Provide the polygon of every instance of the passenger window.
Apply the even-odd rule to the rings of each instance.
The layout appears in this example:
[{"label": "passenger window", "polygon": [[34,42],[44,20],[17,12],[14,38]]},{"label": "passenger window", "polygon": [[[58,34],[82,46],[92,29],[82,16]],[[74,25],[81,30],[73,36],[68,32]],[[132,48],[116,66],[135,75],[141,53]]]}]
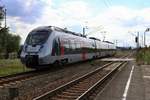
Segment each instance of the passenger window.
[{"label": "passenger window", "polygon": [[73,50],[76,48],[75,45],[74,41],[72,39],[70,42],[70,48]]}]

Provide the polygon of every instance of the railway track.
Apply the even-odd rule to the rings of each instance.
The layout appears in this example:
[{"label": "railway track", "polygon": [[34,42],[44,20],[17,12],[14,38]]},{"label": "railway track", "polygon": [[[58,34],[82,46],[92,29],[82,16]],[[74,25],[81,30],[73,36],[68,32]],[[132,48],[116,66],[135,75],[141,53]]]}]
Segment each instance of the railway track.
[{"label": "railway track", "polygon": [[[2,77],[0,77],[0,86],[4,85],[5,84],[9,84],[9,83],[23,80],[27,79],[31,77],[32,77],[40,75],[45,74],[49,71],[43,71],[45,70],[40,71],[42,70],[38,71],[34,70],[32,71],[26,72],[15,74]],[[129,55],[129,54],[122,57],[123,58],[127,58],[125,57],[131,56],[131,54]]]},{"label": "railway track", "polygon": [[[37,71],[35,70],[33,71],[25,72],[12,75],[4,76],[5,77],[0,77],[0,86],[4,86],[3,85],[11,83],[11,82],[14,83],[17,81],[20,81],[25,80],[32,77],[44,74],[45,74],[49,71],[43,71],[45,70],[41,71]],[[126,55],[121,58],[124,58],[128,56],[130,55]]]},{"label": "railway track", "polygon": [[121,58],[128,58],[132,57],[133,53],[130,53],[126,55]]},{"label": "railway track", "polygon": [[9,76],[0,77],[0,86],[8,85],[8,84],[17,82],[18,81],[23,81],[27,79],[35,77],[40,75],[49,74],[47,73],[52,72],[52,70],[55,70],[53,69],[51,70],[35,70],[30,71],[16,74],[8,75]]},{"label": "railway track", "polygon": [[86,100],[90,97],[91,93],[107,80],[122,66],[126,64],[126,62],[122,62],[112,63],[113,62],[109,63],[91,72],[87,73],[87,74],[76,79],[61,86],[40,96],[34,98],[33,100],[75,100],[73,99],[80,100]]},{"label": "railway track", "polygon": [[30,71],[16,74],[6,76],[2,77],[0,77],[0,86],[1,86],[11,83],[16,83],[14,82],[25,80],[36,76],[41,75],[48,73],[48,71],[42,70],[44,71],[39,71],[33,70],[35,71]]},{"label": "railway track", "polygon": [[42,75],[45,75],[49,73],[50,72],[57,70],[57,68],[55,69],[41,70],[34,70],[26,72],[18,73],[19,74],[14,74],[6,76],[0,77],[0,86],[8,85],[8,84],[17,82],[18,81],[23,81],[27,79]]}]

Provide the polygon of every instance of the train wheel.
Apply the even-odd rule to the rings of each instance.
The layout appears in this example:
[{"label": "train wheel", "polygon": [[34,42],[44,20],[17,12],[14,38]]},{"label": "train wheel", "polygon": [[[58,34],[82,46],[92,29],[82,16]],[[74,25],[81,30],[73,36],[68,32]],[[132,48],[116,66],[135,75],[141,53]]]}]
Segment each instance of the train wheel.
[{"label": "train wheel", "polygon": [[62,67],[63,66],[67,64],[68,63],[68,59],[63,59],[61,62]]},{"label": "train wheel", "polygon": [[58,61],[55,61],[53,64],[54,67],[57,67],[61,65],[62,64]]}]

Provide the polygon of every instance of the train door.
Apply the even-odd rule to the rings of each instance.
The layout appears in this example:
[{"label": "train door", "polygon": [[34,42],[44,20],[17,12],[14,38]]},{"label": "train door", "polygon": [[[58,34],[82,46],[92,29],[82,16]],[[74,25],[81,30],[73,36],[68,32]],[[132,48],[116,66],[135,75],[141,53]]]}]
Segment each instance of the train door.
[{"label": "train door", "polygon": [[60,56],[60,42],[59,38],[55,38],[53,42],[52,55],[53,56]]}]

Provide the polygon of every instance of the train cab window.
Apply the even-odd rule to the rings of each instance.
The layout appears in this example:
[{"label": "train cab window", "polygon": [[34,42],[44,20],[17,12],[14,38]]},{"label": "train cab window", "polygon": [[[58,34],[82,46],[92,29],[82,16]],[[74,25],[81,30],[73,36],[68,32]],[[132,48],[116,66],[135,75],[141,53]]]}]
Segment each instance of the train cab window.
[{"label": "train cab window", "polygon": [[27,38],[26,43],[29,45],[38,45],[42,44],[46,42],[51,32],[50,32],[47,30],[36,30],[38,31],[34,31],[30,32],[30,33]]}]

